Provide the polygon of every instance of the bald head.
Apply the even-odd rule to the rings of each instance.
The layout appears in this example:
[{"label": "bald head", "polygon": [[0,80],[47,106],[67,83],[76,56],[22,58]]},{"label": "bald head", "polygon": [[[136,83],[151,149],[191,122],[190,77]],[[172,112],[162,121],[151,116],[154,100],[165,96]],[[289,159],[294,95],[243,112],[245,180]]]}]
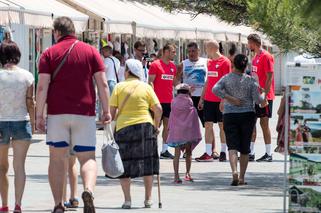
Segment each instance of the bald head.
[{"label": "bald head", "polygon": [[215,40],[210,40],[212,41],[208,41],[206,44],[206,51],[208,56],[214,55],[215,53],[219,52],[219,43]]}]

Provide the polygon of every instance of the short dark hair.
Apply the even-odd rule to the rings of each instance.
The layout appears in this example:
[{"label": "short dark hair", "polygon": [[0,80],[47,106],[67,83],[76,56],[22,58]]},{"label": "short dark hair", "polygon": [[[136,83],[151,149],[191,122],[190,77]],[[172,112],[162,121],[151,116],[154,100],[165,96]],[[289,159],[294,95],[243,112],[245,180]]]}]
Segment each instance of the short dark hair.
[{"label": "short dark hair", "polygon": [[134,45],[134,48],[137,49],[140,47],[146,47],[146,44],[142,41],[136,41]]},{"label": "short dark hair", "polygon": [[107,46],[102,47],[101,50],[105,50],[111,52],[112,53],[113,52],[113,48],[107,45]]},{"label": "short dark hair", "polygon": [[242,72],[244,72],[248,64],[248,58],[247,56],[242,54],[237,54],[239,55],[236,55],[233,62],[234,62],[234,67],[238,70]]},{"label": "short dark hair", "polygon": [[2,65],[3,66],[6,64],[11,63],[17,65],[20,61],[21,57],[21,53],[19,48],[17,44],[16,43],[12,41],[7,41],[9,42],[3,42],[0,46],[0,62]]},{"label": "short dark hair", "polygon": [[170,50],[171,48],[176,49],[176,45],[171,43],[169,43],[165,44],[165,46],[163,48],[163,54],[166,50]]},{"label": "short dark hair", "polygon": [[177,89],[177,94],[188,94],[191,92],[189,90],[183,89],[179,89],[178,91]]},{"label": "short dark hair", "polygon": [[235,43],[233,43],[232,42],[231,47],[229,50],[229,55],[231,56],[235,55],[236,51],[237,53],[237,48]]},{"label": "short dark hair", "polygon": [[195,42],[190,42],[187,46],[187,48],[193,48],[198,49],[199,48],[197,43]]},{"label": "short dark hair", "polygon": [[255,43],[260,46],[261,46],[261,39],[259,35],[257,34],[250,34],[247,38],[248,41],[251,41]]},{"label": "short dark hair", "polygon": [[60,17],[59,17],[54,20],[53,27],[55,31],[59,31],[61,34],[63,36],[75,34],[75,27],[72,20],[68,17],[64,16]]}]

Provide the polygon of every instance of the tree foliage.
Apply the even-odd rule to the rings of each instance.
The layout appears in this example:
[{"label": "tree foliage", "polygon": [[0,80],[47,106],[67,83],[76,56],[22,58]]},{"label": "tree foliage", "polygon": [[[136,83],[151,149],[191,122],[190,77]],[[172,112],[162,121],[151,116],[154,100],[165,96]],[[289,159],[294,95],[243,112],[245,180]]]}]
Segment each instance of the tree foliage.
[{"label": "tree foliage", "polygon": [[195,17],[199,14],[205,14],[214,15],[225,21],[236,25],[241,24],[245,24],[251,26],[255,29],[264,33],[269,37],[271,41],[284,51],[294,50],[298,50],[302,49],[316,56],[321,56],[321,30],[320,26],[321,18],[321,0],[200,0],[196,1],[186,0],[142,0],[140,1],[158,5],[169,11],[186,11]]}]

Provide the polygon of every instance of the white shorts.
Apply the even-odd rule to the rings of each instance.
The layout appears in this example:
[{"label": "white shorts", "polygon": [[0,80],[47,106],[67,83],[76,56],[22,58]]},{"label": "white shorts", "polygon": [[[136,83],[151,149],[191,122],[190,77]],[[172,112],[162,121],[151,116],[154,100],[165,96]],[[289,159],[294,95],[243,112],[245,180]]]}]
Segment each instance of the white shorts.
[{"label": "white shorts", "polygon": [[60,115],[48,115],[47,122],[47,145],[54,146],[52,147],[61,148],[70,147],[70,150],[77,152],[95,151],[96,145],[96,125],[95,116],[87,116],[67,114]]}]

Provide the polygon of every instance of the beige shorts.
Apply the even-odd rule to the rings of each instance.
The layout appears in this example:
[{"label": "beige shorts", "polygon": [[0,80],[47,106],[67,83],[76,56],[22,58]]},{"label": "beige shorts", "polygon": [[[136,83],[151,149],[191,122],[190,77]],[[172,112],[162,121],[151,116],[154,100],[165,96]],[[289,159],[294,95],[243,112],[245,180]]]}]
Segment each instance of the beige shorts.
[{"label": "beige shorts", "polygon": [[61,148],[70,147],[70,151],[78,152],[95,151],[96,145],[96,125],[95,116],[88,116],[65,114],[60,115],[48,115],[47,122],[47,145],[49,145],[57,148]]}]

